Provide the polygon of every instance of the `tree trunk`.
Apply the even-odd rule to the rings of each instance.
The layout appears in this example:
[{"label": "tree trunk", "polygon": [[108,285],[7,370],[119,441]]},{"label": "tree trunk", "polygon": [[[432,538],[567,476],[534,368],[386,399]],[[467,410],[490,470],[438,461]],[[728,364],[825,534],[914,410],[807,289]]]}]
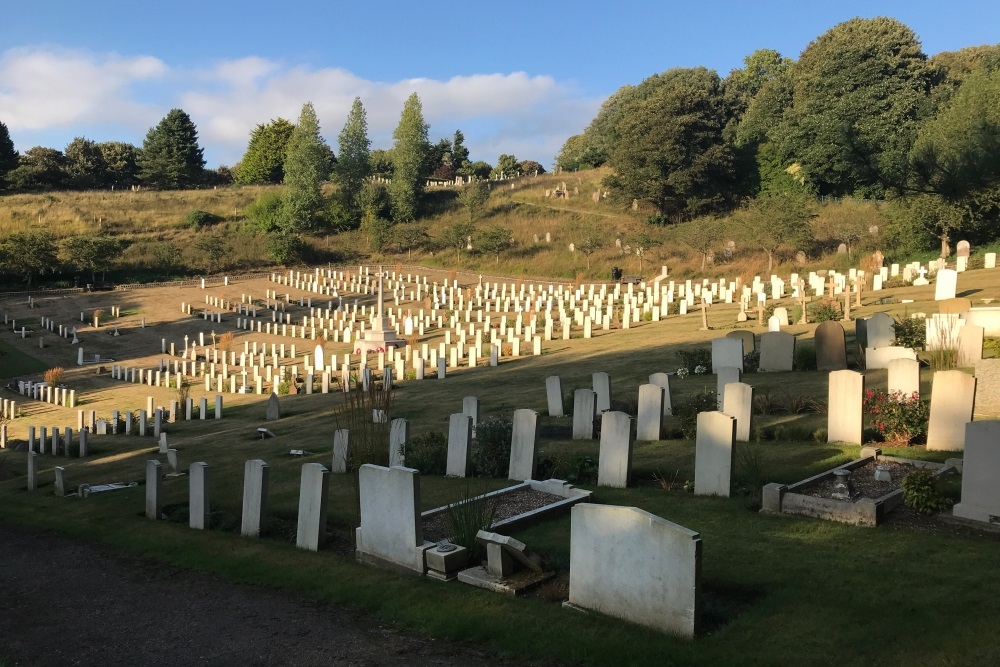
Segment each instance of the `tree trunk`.
[{"label": "tree trunk", "polygon": [[769,275],[772,271],[773,265],[773,252],[771,251],[765,251],[767,252],[768,260],[768,271]]},{"label": "tree trunk", "polygon": [[946,229],[942,231],[940,236],[941,244],[941,252],[940,257],[944,259],[948,258],[951,254],[950,245],[949,243],[950,239],[949,231]]}]

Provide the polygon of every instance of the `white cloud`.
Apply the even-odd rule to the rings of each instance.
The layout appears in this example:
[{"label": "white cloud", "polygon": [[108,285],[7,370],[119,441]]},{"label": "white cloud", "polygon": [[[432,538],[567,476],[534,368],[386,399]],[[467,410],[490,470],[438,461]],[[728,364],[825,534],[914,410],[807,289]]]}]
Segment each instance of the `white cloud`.
[{"label": "white cloud", "polygon": [[174,68],[152,56],[129,57],[39,47],[6,51],[0,57],[0,108],[16,142],[17,132],[66,131],[65,145],[81,126],[125,128],[140,141],[145,131],[174,106],[183,108],[195,121],[210,164],[232,163],[240,159],[252,127],[280,116],[294,121],[306,100],[314,103],[325,135],[333,145],[355,97],[361,97],[367,111],[370,135],[376,145],[388,146],[404,102],[413,91],[420,96],[426,121],[430,124],[432,141],[462,128],[474,159],[493,161],[501,151],[548,163],[568,136],[581,130],[596,112],[600,100],[583,98],[573,87],[547,76],[518,72],[458,76],[445,80],[421,78],[387,82],[369,81],[343,69],[290,65],[254,56],[220,61],[195,69]]},{"label": "white cloud", "polygon": [[97,55],[78,51],[39,48],[7,50],[0,58],[0,107],[3,111],[3,120],[12,132],[19,130],[39,130],[99,124],[122,124],[132,127],[148,127],[148,118],[156,113],[155,107],[132,98],[129,88],[136,83],[161,78],[167,71],[167,66],[159,59],[149,56],[123,57],[116,54]]}]

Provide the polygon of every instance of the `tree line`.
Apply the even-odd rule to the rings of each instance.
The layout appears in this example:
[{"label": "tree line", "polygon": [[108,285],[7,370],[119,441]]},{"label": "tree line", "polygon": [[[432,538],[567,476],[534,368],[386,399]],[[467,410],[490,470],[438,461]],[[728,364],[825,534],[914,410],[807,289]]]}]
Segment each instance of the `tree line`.
[{"label": "tree line", "polygon": [[[979,242],[997,239],[1000,208],[1000,45],[972,47],[927,57],[912,30],[893,18],[847,20],[819,36],[794,60],[768,48],[753,52],[725,78],[704,67],[672,69],[620,89],[607,99],[583,133],[567,139],[557,158],[557,166],[568,171],[609,165],[611,173],[604,181],[612,200],[622,206],[644,205],[651,213],[649,221],[660,224],[709,219],[734,212],[749,220],[768,216],[761,213],[788,208],[803,211],[801,198],[850,197],[889,203],[895,212],[893,229],[899,241],[939,239],[945,255],[956,231]],[[793,225],[804,225],[800,215]]]}]

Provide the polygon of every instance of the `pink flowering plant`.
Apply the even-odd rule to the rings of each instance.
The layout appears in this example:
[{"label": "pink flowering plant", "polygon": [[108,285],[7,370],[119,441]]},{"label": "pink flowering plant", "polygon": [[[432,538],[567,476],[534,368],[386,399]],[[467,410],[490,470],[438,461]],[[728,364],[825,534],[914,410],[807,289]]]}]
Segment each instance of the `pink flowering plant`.
[{"label": "pink flowering plant", "polygon": [[866,390],[863,404],[865,411],[869,416],[871,425],[877,430],[885,442],[902,445],[908,445],[920,440],[926,436],[929,417],[929,407],[927,402],[921,400],[918,393],[907,394],[899,391],[890,392],[878,390]]}]

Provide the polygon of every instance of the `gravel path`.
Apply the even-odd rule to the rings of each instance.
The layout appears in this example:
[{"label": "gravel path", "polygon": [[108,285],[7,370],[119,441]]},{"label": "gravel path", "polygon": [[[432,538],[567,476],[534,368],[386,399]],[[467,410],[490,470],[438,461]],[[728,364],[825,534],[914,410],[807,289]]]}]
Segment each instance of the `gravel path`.
[{"label": "gravel path", "polygon": [[0,663],[7,667],[18,665],[142,665],[467,665],[471,664],[524,665],[533,663],[502,660],[467,645],[401,634],[362,612],[299,599],[275,590],[225,582],[210,575],[178,569],[48,533],[34,533],[0,524]]}]

